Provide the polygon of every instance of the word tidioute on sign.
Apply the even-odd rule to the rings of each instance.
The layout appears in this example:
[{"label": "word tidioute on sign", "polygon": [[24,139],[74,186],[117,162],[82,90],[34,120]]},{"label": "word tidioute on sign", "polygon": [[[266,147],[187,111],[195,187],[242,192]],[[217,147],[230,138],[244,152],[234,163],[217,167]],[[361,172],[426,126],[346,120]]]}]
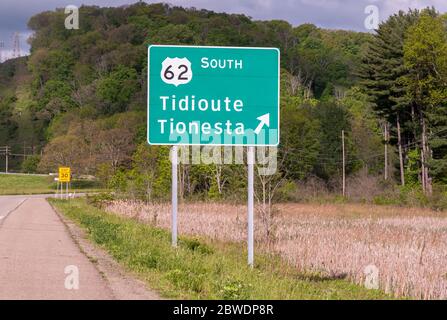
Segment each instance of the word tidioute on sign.
[{"label": "word tidioute on sign", "polygon": [[[192,111],[213,112],[242,112],[244,105],[242,100],[238,99],[231,99],[229,96],[221,99],[207,99],[194,96],[194,95],[178,98],[174,95],[170,96],[160,96],[163,111],[181,111],[188,112]],[[173,117],[168,119],[157,119],[160,126],[160,131],[162,134],[167,132],[171,134],[175,133],[180,134],[199,134],[210,135],[215,134],[219,135],[223,133],[241,135],[245,134],[244,124],[239,122],[235,123],[229,120],[221,122],[208,123],[210,122],[193,121],[186,123],[182,121],[175,121]]]},{"label": "word tidioute on sign", "polygon": [[242,100],[238,99],[230,99],[228,96],[223,99],[197,99],[194,95],[190,96],[186,96],[179,99],[174,95],[171,96],[161,96],[160,98],[162,101],[162,107],[163,111],[171,110],[174,111],[180,110],[178,111],[209,111],[218,112],[222,111],[231,112],[231,111],[242,112],[244,104]]}]

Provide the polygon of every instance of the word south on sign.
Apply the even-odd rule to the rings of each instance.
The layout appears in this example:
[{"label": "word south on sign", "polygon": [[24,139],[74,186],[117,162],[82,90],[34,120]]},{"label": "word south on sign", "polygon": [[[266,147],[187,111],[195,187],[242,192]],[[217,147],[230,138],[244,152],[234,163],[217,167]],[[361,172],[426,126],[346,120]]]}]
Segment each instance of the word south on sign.
[{"label": "word south on sign", "polygon": [[195,47],[191,46],[167,46],[155,45],[149,47],[148,54],[149,59],[148,86],[148,140],[149,144],[182,145],[278,145],[279,141],[279,50],[272,48]]}]

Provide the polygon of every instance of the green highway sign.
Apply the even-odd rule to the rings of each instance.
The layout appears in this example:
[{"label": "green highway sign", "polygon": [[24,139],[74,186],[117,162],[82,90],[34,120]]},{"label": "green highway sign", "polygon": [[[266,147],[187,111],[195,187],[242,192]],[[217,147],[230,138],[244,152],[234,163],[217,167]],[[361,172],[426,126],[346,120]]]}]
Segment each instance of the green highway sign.
[{"label": "green highway sign", "polygon": [[222,47],[151,45],[148,49],[148,143],[156,145],[229,145],[252,146],[275,146],[279,144],[279,92],[280,54],[277,48]]}]

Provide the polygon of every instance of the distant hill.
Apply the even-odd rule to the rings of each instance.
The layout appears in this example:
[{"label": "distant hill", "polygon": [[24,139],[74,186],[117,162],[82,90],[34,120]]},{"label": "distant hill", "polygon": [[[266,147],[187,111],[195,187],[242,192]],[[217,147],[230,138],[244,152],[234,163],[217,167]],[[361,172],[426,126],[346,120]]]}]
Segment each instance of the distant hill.
[{"label": "distant hill", "polygon": [[[74,139],[89,135],[85,128],[85,123],[99,131],[114,129],[124,121],[133,123],[128,134],[138,144],[144,137],[146,97],[147,44],[169,44],[280,47],[284,83],[283,92],[295,96],[300,102],[308,99],[329,100],[335,97],[342,97],[357,81],[356,70],[361,61],[360,55],[372,35],[365,33],[321,29],[310,23],[295,27],[284,21],[254,21],[245,15],[220,13],[192,8],[188,9],[159,3],[150,5],[140,2],[133,5],[116,8],[102,8],[95,6],[80,7],[80,30],[65,30],[64,25],[65,15],[62,9],[40,13],[30,18],[28,27],[35,32],[31,42],[31,56],[15,61],[8,61],[0,66],[0,88],[3,124],[1,142],[6,143],[23,143],[38,146],[42,143],[47,144],[63,136],[70,136]],[[104,161],[106,156],[95,160],[83,167],[83,171],[94,171],[98,162]],[[125,164],[135,148],[127,148],[126,156],[118,160],[119,164]],[[78,146],[92,141],[77,141]],[[17,116],[20,111],[24,115],[23,119]]]}]

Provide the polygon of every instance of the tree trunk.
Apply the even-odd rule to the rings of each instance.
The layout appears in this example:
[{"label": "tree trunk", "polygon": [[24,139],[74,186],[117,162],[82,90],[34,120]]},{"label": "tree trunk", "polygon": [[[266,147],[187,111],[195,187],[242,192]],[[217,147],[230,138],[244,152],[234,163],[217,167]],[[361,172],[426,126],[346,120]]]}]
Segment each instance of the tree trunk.
[{"label": "tree trunk", "polygon": [[422,185],[423,193],[426,194],[426,184],[425,165],[425,161],[424,142],[424,136],[422,133],[422,138],[421,157],[421,181]]},{"label": "tree trunk", "polygon": [[399,160],[400,164],[400,168],[401,184],[403,187],[405,184],[404,170],[403,155],[402,146],[401,131],[400,126],[399,113],[397,116],[397,126],[398,142]]},{"label": "tree trunk", "polygon": [[427,132],[425,119],[422,117],[421,123],[422,121],[422,140],[421,161],[422,181],[424,193],[429,194],[433,193],[432,192],[431,180],[429,176],[428,169],[426,165],[427,162],[430,154],[427,142]]}]

